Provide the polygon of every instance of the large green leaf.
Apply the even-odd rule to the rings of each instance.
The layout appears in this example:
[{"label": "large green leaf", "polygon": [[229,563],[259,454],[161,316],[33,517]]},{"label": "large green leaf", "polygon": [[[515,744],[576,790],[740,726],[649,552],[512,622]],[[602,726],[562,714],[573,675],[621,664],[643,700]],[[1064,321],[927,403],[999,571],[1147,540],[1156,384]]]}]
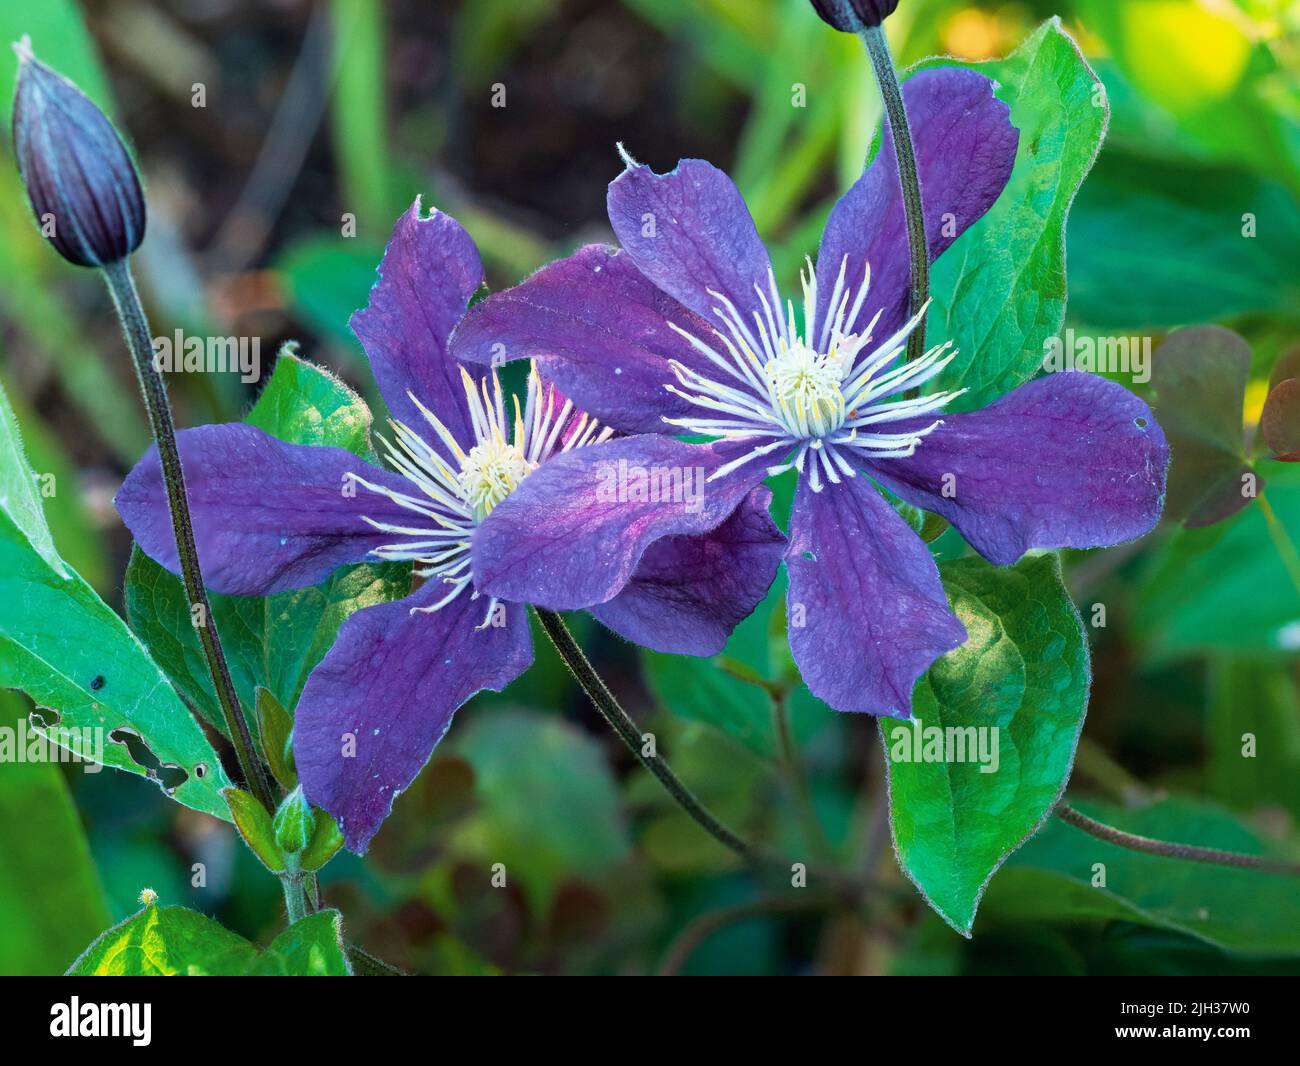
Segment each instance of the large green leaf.
[{"label": "large green leaf", "polygon": [[[1014,856],[989,890],[986,905],[990,913],[1019,922],[1122,920],[1177,930],[1225,948],[1267,954],[1300,954],[1300,900],[1293,877],[1156,856],[1118,847],[1055,819]],[[1097,804],[1078,804],[1080,810],[1113,827],[1156,839],[1255,854],[1263,850],[1256,835],[1220,808],[1176,797],[1136,810]],[[1101,872],[1095,864],[1104,866],[1105,886],[1093,884]]]},{"label": "large green leaf", "polygon": [[[1265,511],[1255,502],[1228,520],[1212,527],[1174,531],[1144,574],[1136,601],[1134,629],[1146,645],[1148,656],[1157,661],[1194,652],[1220,649],[1294,654],[1300,646],[1300,597],[1270,529]],[[1294,540],[1300,527],[1300,470],[1293,464],[1265,461],[1258,464],[1266,496],[1281,528]]]},{"label": "large green leaf", "polygon": [[[996,95],[1011,107],[1011,123],[1020,131],[1017,158],[1008,184],[993,207],[946,251],[932,269],[931,288],[935,301],[929,320],[929,344],[951,339],[960,351],[942,377],[942,387],[964,387],[972,390],[958,401],[967,409],[979,408],[1030,378],[1043,363],[1045,341],[1059,332],[1066,306],[1065,240],[1067,215],[1078,189],[1098,153],[1107,122],[1108,108],[1096,76],[1055,17],[1039,27],[1013,54],[1001,60],[966,65],[997,81]],[[919,63],[918,69],[954,63],[942,58]]]},{"label": "large green leaf", "polygon": [[[12,975],[53,976],[62,972],[69,958],[109,921],[109,913],[81,823],[57,764],[29,761],[12,761],[0,767],[0,835],[4,850],[0,870],[0,910],[8,917],[0,926],[0,972]],[[0,691],[0,725],[18,729],[26,713],[19,696]]]},{"label": "large green leaf", "polygon": [[239,976],[243,975],[344,976],[351,974],[342,946],[340,917],[337,911],[323,911],[303,919],[281,933],[263,953],[253,944],[200,913],[177,906],[160,906],[150,900],[139,912],[101,934],[70,967],[68,976]]},{"label": "large green leaf", "polygon": [[160,906],[150,900],[139,912],[98,936],[68,970],[68,976],[233,976],[246,973],[256,961],[257,949],[246,940],[198,912],[176,906]]},{"label": "large green leaf", "polygon": [[[341,567],[319,585],[266,597],[210,596],[214,618],[242,704],[253,725],[256,686],[267,687],[285,708],[293,710],[308,676],[334,642],[342,622],[357,610],[404,596],[410,588],[410,565],[389,563]],[[287,350],[281,352],[271,378],[246,421],[290,443],[343,447],[362,457],[370,455],[370,414],[364,402],[342,382]],[[136,549],[128,567],[125,585],[126,609],[132,625],[187,699],[215,726],[222,721],[200,644],[190,622],[188,603],[180,580]]]},{"label": "large green leaf", "polygon": [[[1088,648],[1077,611],[1063,587],[1056,555],[1029,556],[1013,567],[996,568],[976,558],[942,564],[941,573],[952,607],[970,634],[966,644],[939,659],[915,687],[913,702],[915,724],[883,721],[881,733],[887,755],[891,818],[896,849],[903,869],[940,916],[963,935],[969,935],[981,895],[996,869],[1042,825],[1066,785],[1085,713],[1090,679]],[[970,748],[926,748],[931,736],[958,738],[957,729]],[[944,733],[927,734],[935,726]]]},{"label": "large green leaf", "polygon": [[229,785],[214,750],[157,665],[126,626],[85,581],[58,558],[44,516],[22,489],[34,476],[22,452],[5,395],[0,390],[0,477],[5,487],[0,503],[0,687],[24,690],[43,710],[33,726],[69,749],[108,765],[155,778],[176,800],[224,819],[229,817],[218,790]]}]

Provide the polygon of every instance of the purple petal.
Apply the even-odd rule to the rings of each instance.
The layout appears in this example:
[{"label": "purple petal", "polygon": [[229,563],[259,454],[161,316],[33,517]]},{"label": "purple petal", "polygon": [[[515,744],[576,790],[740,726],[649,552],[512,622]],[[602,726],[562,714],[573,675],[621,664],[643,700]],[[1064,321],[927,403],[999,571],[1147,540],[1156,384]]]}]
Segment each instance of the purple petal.
[{"label": "purple petal", "polygon": [[706,445],[689,444],[667,437],[642,435],[581,448],[547,461],[495,509],[473,535],[473,578],[479,590],[513,602],[531,603],[554,610],[582,609],[612,599],[628,583],[649,546],[665,536],[706,533],[720,526],[764,477],[764,464],[757,461],[711,483],[708,475],[754,443],[746,441]]},{"label": "purple petal", "polygon": [[[1009,565],[1031,548],[1086,548],[1112,545],[1139,537],[1153,529],[1163,506],[1168,449],[1163,432],[1146,404],[1119,384],[1086,373],[1064,372],[1033,380],[978,411],[948,415],[941,426],[923,439],[911,457],[869,461],[871,474],[906,501],[947,518],[979,553],[994,564]],[[903,431],[926,420],[896,424]]]},{"label": "purple petal", "polygon": [[837,709],[910,718],[913,684],[939,656],[965,642],[966,631],[950,609],[934,560],[922,541],[865,477],[857,476],[813,492],[801,478],[793,506],[787,562],[790,583],[787,605],[791,651],[811,693]]},{"label": "purple petal", "polygon": [[[413,516],[383,496],[351,483],[347,475],[353,472],[374,483],[403,492],[407,484],[401,477],[373,466],[341,448],[288,444],[244,423],[201,426],[179,432],[178,439],[198,551],[206,585],[220,592],[235,595],[264,595],[318,583],[338,566],[363,560],[371,550],[393,541],[393,535],[377,532],[363,519],[409,525]],[[151,448],[127,477],[115,499],[115,506],[143,551],[173,572],[179,572],[179,563],[156,446]]]},{"label": "purple petal", "polygon": [[483,267],[475,244],[458,221],[436,210],[423,218],[418,196],[410,209],[397,220],[378,271],[379,280],[371,290],[368,307],[353,314],[349,323],[365,349],[380,391],[394,418],[414,428],[424,425],[423,417],[407,395],[411,391],[463,444],[473,440],[459,367],[447,354],[448,339],[472,295],[483,282]]},{"label": "purple petal", "polygon": [[[930,259],[934,260],[993,205],[1009,178],[1016,155],[1019,133],[1010,123],[1008,106],[993,95],[993,81],[973,71],[949,67],[921,71],[907,80],[902,90],[915,150]],[[883,313],[873,333],[878,339],[891,335],[906,321],[911,271],[905,217],[891,136],[886,123],[877,154],[871,165],[834,207],[824,232],[817,259],[818,321],[823,323],[841,266],[847,256],[845,288],[855,294],[868,262],[871,269],[870,289],[852,331],[864,329],[878,309]]]},{"label": "purple petal", "polygon": [[663,653],[707,656],[721,652],[732,630],[753,611],[769,590],[785,548],[785,539],[768,514],[771,492],[759,487],[715,530],[700,536],[678,535],[662,538],[647,549],[625,589],[608,602],[589,608],[597,619],[630,641]]},{"label": "purple petal", "polygon": [[307,799],[336,816],[351,851],[363,853],[399,794],[413,781],[447,730],[457,708],[482,689],[501,690],[532,664],[532,645],[524,607],[502,604],[504,625],[477,628],[484,620],[488,601],[462,594],[434,613],[411,611],[432,604],[447,593],[444,583],[430,582],[406,599],[360,610],[342,625],[338,640],[308,679],[294,716],[294,757]]},{"label": "purple petal", "polygon": [[544,374],[580,406],[605,424],[630,433],[664,432],[663,417],[681,417],[692,405],[664,388],[675,379],[667,361],[672,358],[698,371],[711,364],[669,325],[670,321],[699,338],[711,337],[713,327],[648,281],[626,253],[604,245],[588,245],[571,256],[542,268],[524,283],[479,302],[467,314],[452,336],[451,353],[455,358],[490,365],[522,358],[536,359]]},{"label": "purple petal", "polygon": [[629,166],[609,187],[607,200],[610,222],[623,248],[628,251],[642,273],[659,288],[701,316],[712,320],[720,302],[715,292],[729,298],[749,325],[752,311],[760,307],[754,286],[769,294],[770,258],[740,193],[727,175],[704,160],[686,159],[672,172],[660,176],[644,165]]}]

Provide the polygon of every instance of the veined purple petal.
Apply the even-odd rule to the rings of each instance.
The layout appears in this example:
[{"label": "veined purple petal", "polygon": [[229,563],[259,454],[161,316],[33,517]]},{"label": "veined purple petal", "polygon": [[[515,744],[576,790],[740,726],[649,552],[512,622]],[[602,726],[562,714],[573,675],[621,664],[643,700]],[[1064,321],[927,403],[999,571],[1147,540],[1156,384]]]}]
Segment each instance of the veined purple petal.
[{"label": "veined purple petal", "polygon": [[670,321],[706,343],[715,328],[645,279],[628,254],[605,245],[588,245],[569,257],[547,265],[519,285],[486,298],[470,310],[452,335],[451,352],[454,358],[490,365],[523,358],[536,359],[545,376],[604,424],[629,433],[664,432],[663,416],[678,417],[692,408],[688,402],[664,389],[675,378],[667,363],[670,358],[699,371],[712,364],[668,325]]},{"label": "veined purple petal", "polygon": [[703,160],[685,159],[669,174],[658,175],[645,165],[630,166],[609,186],[607,202],[610,221],[622,247],[629,253],[642,273],[654,284],[699,315],[714,321],[713,309],[721,304],[716,292],[730,300],[750,326],[753,312],[761,307],[754,286],[769,294],[770,258],[741,195],[727,174]]},{"label": "veined purple petal", "polygon": [[722,524],[764,476],[764,464],[758,460],[710,483],[710,474],[753,445],[753,440],[705,445],[688,444],[668,437],[645,435],[618,439],[565,453],[546,462],[495,508],[474,534],[472,552],[474,581],[480,591],[514,602],[532,603],[553,610],[581,609],[610,600],[628,584],[648,547],[665,536],[706,533]]},{"label": "veined purple petal", "polygon": [[[1008,106],[993,95],[993,82],[977,72],[955,68],[935,68],[916,73],[903,84],[902,91],[914,144],[929,253],[932,262],[991,207],[1009,179],[1020,135],[1010,123]],[[883,313],[872,334],[881,339],[893,334],[906,321],[910,278],[910,257],[903,204],[890,132],[886,123],[874,162],[833,208],[821,241],[817,262],[817,322],[824,322],[842,264],[847,260],[844,289],[855,295],[868,262],[871,269],[870,289],[852,326],[845,325],[845,332],[864,330],[878,309]]]},{"label": "veined purple petal", "polygon": [[787,598],[788,630],[792,654],[810,691],[835,709],[910,718],[913,684],[939,656],[965,642],[966,630],[950,609],[934,560],[923,542],[865,477],[857,476],[813,492],[801,478],[793,506],[787,562],[790,583]]},{"label": "veined purple petal", "polygon": [[361,854],[389,812],[395,797],[413,781],[449,727],[454,712],[475,693],[487,688],[498,692],[532,664],[532,643],[524,607],[500,604],[502,625],[477,628],[484,621],[488,601],[462,594],[435,612],[418,612],[411,609],[431,605],[447,593],[445,585],[431,581],[406,599],[363,609],[344,622],[336,643],[309,677],[294,715],[294,758],[307,799],[336,816],[350,849]]},{"label": "veined purple petal", "polygon": [[732,630],[753,611],[769,590],[785,548],[785,539],[769,515],[771,492],[759,487],[719,526],[707,534],[669,536],[652,544],[644,553],[629,583],[615,598],[589,609],[598,620],[630,641],[664,653],[706,656],[721,652]]},{"label": "veined purple petal", "polygon": [[482,283],[483,269],[477,248],[465,229],[453,218],[436,210],[423,218],[418,196],[410,209],[397,220],[378,270],[379,280],[371,290],[368,307],[353,314],[349,323],[365,350],[381,393],[394,417],[419,432],[427,423],[408,396],[408,390],[450,430],[462,445],[473,438],[459,367],[448,355],[447,346],[451,332],[464,313],[469,299]]},{"label": "veined purple petal", "polygon": [[[1009,565],[1031,548],[1084,548],[1113,545],[1139,537],[1154,528],[1163,507],[1168,451],[1165,437],[1147,404],[1119,384],[1087,373],[1063,372],[1032,380],[979,411],[947,415],[908,458],[869,460],[870,473],[904,500],[949,519],[979,553],[994,564]],[[924,419],[889,426],[904,432]]]},{"label": "veined purple petal", "polygon": [[[378,532],[363,519],[409,526],[415,516],[381,495],[350,482],[350,472],[401,493],[410,487],[401,477],[371,465],[341,448],[287,444],[246,423],[200,426],[179,432],[178,441],[199,556],[206,584],[219,592],[235,595],[264,595],[318,583],[338,566],[363,560],[372,549],[393,542],[393,534]],[[177,574],[179,563],[156,446],[151,448],[127,477],[115,498],[115,505],[143,552]]]}]

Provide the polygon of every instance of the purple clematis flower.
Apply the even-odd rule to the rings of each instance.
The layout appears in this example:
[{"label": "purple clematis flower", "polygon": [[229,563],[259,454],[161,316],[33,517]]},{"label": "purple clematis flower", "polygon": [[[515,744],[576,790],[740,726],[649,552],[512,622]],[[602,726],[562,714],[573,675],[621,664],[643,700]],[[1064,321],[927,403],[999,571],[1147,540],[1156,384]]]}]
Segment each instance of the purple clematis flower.
[{"label": "purple clematis flower", "polygon": [[[369,559],[410,560],[422,583],[405,599],[359,610],[342,625],[337,641],[308,679],[295,713],[294,755],[306,796],[338,819],[350,849],[363,851],[401,791],[417,776],[462,703],[482,689],[500,690],[532,664],[532,645],[523,599],[480,595],[471,560],[471,543],[493,525],[495,510],[540,467],[594,447],[623,445],[532,369],[524,402],[505,396],[495,371],[479,382],[448,357],[447,339],[484,277],[477,249],[465,230],[446,214],[421,217],[418,199],[393,230],[368,307],[351,318],[392,416],[390,440],[384,440],[389,469],[371,465],[341,448],[287,444],[245,423],[199,427],[178,434],[201,562],[209,586],[226,594],[263,595],[322,582],[337,566]],[[780,562],[785,540],[768,515],[768,491],[745,487],[725,503],[683,504],[618,592],[592,609],[599,620],[628,639],[665,652],[707,655],[720,651],[730,632],[764,597]],[[157,456],[152,450],[129,475],[114,502],[143,551],[175,572],[179,569]],[[560,555],[565,534],[562,524],[546,521],[529,533]]]},{"label": "purple clematis flower", "polygon": [[[778,293],[770,259],[739,193],[726,175],[702,160],[686,160],[665,176],[633,162],[608,188],[609,217],[622,249],[591,245],[474,307],[451,339],[456,358],[484,362],[493,351],[534,358],[568,395],[607,424],[641,434],[686,432],[715,438],[694,460],[691,445],[661,436],[633,436],[557,459],[505,502],[473,546],[475,578],[484,592],[568,609],[608,598],[627,582],[657,522],[653,505],[610,500],[598,474],[610,448],[630,467],[702,462],[710,467],[705,491],[732,500],[773,473],[795,468],[799,474],[787,549],[789,642],[810,691],[837,709],[908,717],[914,683],[936,658],[965,641],[966,630],[951,611],[930,551],[874,485],[950,521],[986,560],[1009,565],[1031,548],[1110,546],[1151,530],[1162,507],[1168,446],[1147,405],[1117,384],[1085,374],[1057,374],[1033,380],[978,411],[944,413],[961,391],[911,392],[940,373],[954,354],[942,344],[911,363],[900,361],[915,320],[907,317],[910,264],[896,164],[887,129],[875,161],[830,213],[817,258],[803,277],[802,322]],[[916,74],[903,88],[915,145],[932,260],[994,203],[1010,175],[1019,137],[988,79],[965,69],[933,69]],[[572,532],[561,553],[535,532],[542,517]]]}]

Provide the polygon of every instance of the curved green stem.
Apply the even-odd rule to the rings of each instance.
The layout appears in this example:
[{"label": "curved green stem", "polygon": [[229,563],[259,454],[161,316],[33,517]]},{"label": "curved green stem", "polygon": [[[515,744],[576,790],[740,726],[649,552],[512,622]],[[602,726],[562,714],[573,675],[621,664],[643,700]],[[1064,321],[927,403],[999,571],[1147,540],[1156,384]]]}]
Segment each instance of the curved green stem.
[{"label": "curved green stem", "polygon": [[639,762],[656,777],[682,809],[708,833],[747,862],[756,862],[759,857],[753,848],[713,816],[678,777],[659,754],[646,755],[643,750],[643,738],[638,728],[593,668],[561,617],[554,612],[540,608],[533,608],[541,625],[562,659],[598,711]]},{"label": "curved green stem", "polygon": [[261,766],[228,668],[202,578],[171,410],[164,381],[153,361],[152,335],[125,258],[102,269],[131,353],[159,455],[185,591],[190,607],[201,607],[200,623],[195,628],[207,662],[221,711],[243,775],[250,790],[268,811],[275,811],[273,796]]},{"label": "curved green stem", "polygon": [[1156,840],[1114,828],[1089,817],[1063,802],[1057,805],[1055,812],[1062,820],[1098,838],[1121,847],[1150,854],[1190,861],[1300,876],[1300,863],[1284,860]]},{"label": "curved green stem", "polygon": [[[918,315],[927,301],[929,292],[929,258],[920,190],[912,138],[899,84],[883,26],[878,25],[864,30],[862,35],[880,92],[891,133],[904,205],[911,266],[910,315]],[[926,323],[923,316],[907,340],[907,360],[914,360],[924,352]]]}]

